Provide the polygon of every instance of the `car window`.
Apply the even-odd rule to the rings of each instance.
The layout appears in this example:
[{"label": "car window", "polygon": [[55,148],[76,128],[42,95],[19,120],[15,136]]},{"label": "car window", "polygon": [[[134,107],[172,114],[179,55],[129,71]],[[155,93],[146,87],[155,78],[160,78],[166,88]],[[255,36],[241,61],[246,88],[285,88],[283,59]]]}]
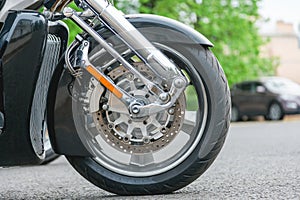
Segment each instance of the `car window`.
[{"label": "car window", "polygon": [[255,91],[256,93],[259,92],[265,92],[266,90],[265,86],[261,83],[257,82],[253,84],[254,93]]},{"label": "car window", "polygon": [[240,89],[245,92],[250,92],[252,89],[252,84],[250,83],[245,83],[240,85]]}]

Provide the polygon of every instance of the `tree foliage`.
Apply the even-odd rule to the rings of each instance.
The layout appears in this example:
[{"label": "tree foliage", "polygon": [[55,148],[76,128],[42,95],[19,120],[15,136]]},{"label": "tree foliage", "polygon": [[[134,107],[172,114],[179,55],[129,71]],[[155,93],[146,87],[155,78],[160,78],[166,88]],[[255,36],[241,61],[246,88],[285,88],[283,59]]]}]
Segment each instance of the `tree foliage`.
[{"label": "tree foliage", "polygon": [[175,19],[187,24],[203,34],[215,45],[212,50],[218,58],[224,69],[230,84],[241,81],[256,78],[263,75],[270,75],[274,74],[276,66],[276,59],[265,58],[261,56],[261,47],[267,42],[259,34],[256,23],[260,18],[258,11],[258,4],[260,0],[171,0],[146,0],[132,1],[118,0],[116,5],[130,12],[134,10],[138,12],[156,14],[161,15]]}]

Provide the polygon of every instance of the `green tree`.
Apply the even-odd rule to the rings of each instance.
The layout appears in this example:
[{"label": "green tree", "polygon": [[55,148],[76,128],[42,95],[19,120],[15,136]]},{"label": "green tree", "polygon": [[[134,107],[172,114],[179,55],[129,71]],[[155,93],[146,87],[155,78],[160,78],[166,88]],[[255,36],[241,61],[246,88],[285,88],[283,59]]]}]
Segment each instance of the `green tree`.
[{"label": "green tree", "polygon": [[133,8],[139,8],[138,12],[156,14],[161,15],[175,19],[187,24],[203,34],[215,44],[212,50],[215,53],[223,67],[228,79],[230,85],[236,82],[256,78],[263,75],[273,75],[276,67],[276,59],[265,58],[261,56],[261,48],[267,41],[259,35],[258,29],[255,24],[260,18],[258,11],[258,4],[260,0],[172,0],[139,0],[139,2],[135,2],[123,0],[119,0],[116,5],[123,7],[127,12],[129,8],[131,13]]}]

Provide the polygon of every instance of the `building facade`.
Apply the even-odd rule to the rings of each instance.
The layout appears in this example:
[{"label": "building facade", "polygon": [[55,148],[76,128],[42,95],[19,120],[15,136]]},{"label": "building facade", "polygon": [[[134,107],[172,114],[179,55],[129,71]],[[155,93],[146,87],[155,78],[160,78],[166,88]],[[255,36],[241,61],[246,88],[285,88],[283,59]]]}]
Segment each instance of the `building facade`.
[{"label": "building facade", "polygon": [[300,46],[299,37],[296,32],[292,24],[283,22],[284,21],[277,21],[275,29],[267,33],[263,33],[263,36],[270,38],[270,42],[265,46],[264,52],[265,56],[273,56],[278,57],[280,62],[277,70],[276,75],[288,78],[297,82],[300,83]]}]

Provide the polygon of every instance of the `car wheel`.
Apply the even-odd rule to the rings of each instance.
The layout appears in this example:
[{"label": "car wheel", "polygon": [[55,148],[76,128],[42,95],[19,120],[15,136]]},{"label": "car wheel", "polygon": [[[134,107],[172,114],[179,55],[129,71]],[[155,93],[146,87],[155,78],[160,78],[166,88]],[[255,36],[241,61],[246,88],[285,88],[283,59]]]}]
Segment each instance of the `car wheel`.
[{"label": "car wheel", "polygon": [[278,120],[282,120],[284,116],[284,114],[280,105],[281,104],[274,102],[276,103],[272,103],[269,108],[268,113],[266,117],[267,120],[274,120],[272,121]]},{"label": "car wheel", "polygon": [[240,114],[238,108],[236,106],[232,106],[231,113],[231,121],[234,122],[241,120],[240,119]]}]

